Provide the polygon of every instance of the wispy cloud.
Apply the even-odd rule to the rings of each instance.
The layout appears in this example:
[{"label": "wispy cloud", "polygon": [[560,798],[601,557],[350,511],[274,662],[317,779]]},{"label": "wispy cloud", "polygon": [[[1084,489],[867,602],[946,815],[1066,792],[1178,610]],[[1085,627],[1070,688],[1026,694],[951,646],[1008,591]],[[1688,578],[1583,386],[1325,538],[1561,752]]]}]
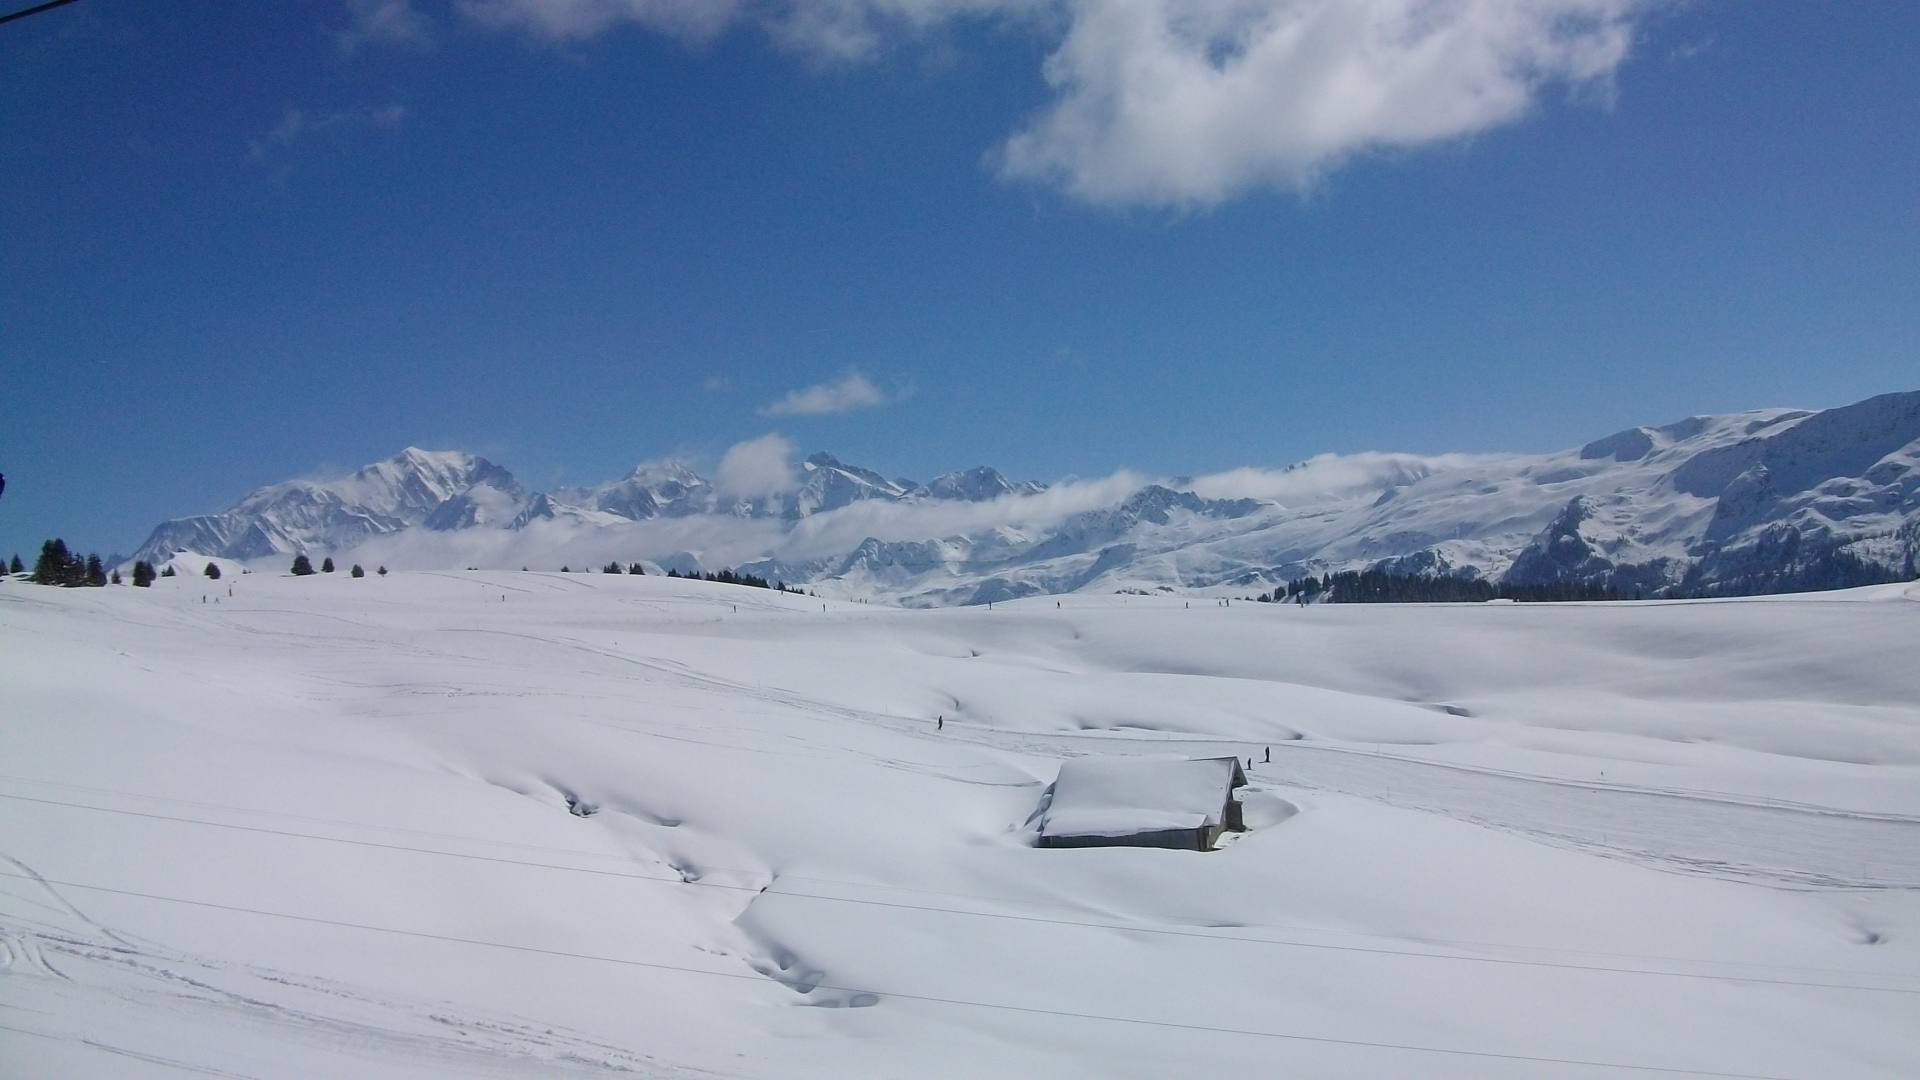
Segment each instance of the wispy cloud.
[{"label": "wispy cloud", "polygon": [[351,54],[370,44],[395,44],[424,47],[433,45],[432,22],[408,0],[345,0],[350,23],[345,29],[336,33],[335,38],[342,52]]},{"label": "wispy cloud", "polygon": [[278,123],[261,137],[249,143],[249,158],[257,162],[265,160],[275,153],[291,147],[305,138],[327,133],[337,134],[350,130],[371,128],[391,131],[400,127],[407,114],[405,107],[397,103],[382,106],[318,112],[289,107]]},{"label": "wispy cloud", "polygon": [[803,416],[835,414],[884,405],[898,398],[890,398],[859,372],[850,370],[838,379],[791,391],[779,399],[762,407],[759,411],[764,416],[798,415]]},{"label": "wispy cloud", "polygon": [[462,12],[488,27],[522,29],[549,40],[562,41],[590,38],[619,23],[637,23],[652,30],[691,41],[706,41],[721,32],[743,12],[741,0],[456,0]]},{"label": "wispy cloud", "polygon": [[1636,19],[1671,0],[786,0],[461,0],[467,15],[494,28],[519,28],[555,41],[588,37],[627,21],[694,42],[711,39],[737,23],[756,25],[785,46],[818,59],[850,63],[878,55],[890,40],[913,39],[959,19],[1018,20],[1060,37],[1042,70],[1054,100],[987,156],[1001,178],[1053,186],[1086,203],[1205,208],[1257,188],[1306,189],[1346,161],[1372,151],[1416,148],[1472,136],[1525,117],[1552,86],[1608,94],[1612,77],[1629,55]]}]

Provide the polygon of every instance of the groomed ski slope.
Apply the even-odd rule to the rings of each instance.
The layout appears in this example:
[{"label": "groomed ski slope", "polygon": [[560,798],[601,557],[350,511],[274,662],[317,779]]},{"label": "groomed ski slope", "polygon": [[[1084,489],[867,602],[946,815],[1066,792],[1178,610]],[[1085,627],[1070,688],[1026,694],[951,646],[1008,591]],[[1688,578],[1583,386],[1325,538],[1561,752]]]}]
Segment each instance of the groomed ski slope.
[{"label": "groomed ski slope", "polygon": [[[0,1072],[8,1076],[325,1078],[580,1077],[878,1078],[1287,1076],[1291,1078],[1914,1077],[1920,1066],[1920,588],[1674,604],[1293,607],[1135,596],[1053,596],[972,609],[909,611],[656,577],[477,572],[162,579],[155,587],[63,590],[0,582]],[[1028,815],[1064,757],[1175,751],[1252,757],[1246,833],[1213,852],[1032,848]]]}]

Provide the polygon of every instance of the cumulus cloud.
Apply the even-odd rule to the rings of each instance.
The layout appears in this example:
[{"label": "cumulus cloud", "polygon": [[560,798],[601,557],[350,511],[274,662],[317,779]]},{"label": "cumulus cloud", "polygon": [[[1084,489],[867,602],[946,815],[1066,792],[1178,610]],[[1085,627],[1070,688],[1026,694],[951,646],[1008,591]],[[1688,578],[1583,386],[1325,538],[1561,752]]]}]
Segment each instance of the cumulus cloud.
[{"label": "cumulus cloud", "polygon": [[890,399],[859,372],[850,370],[837,380],[790,391],[781,398],[762,407],[758,412],[767,416],[796,415],[829,415],[887,404]]},{"label": "cumulus cloud", "polygon": [[1543,87],[1556,82],[1580,86],[1604,80],[1625,60],[1631,41],[1631,19],[1644,5],[1642,0],[1079,0],[1064,44],[1046,61],[1045,76],[1058,95],[1054,103],[1003,145],[997,159],[1006,177],[1055,182],[1080,199],[1107,204],[1211,205],[1254,186],[1306,187],[1325,170],[1369,149],[1413,147],[1463,137],[1512,121],[1529,111]]},{"label": "cumulus cloud", "polygon": [[1102,205],[1208,206],[1259,187],[1301,189],[1356,155],[1460,139],[1517,120],[1553,85],[1601,90],[1630,52],[1635,17],[1662,0],[462,0],[462,9],[487,26],[524,29],[552,40],[580,39],[626,21],[689,40],[708,40],[736,23],[753,23],[787,46],[817,58],[850,62],[877,54],[889,39],[913,38],[958,18],[1016,19],[1061,38],[1042,70],[1054,99],[988,156],[1002,178],[1057,186],[1073,197]]},{"label": "cumulus cloud", "polygon": [[725,451],[718,465],[714,487],[723,495],[751,499],[795,489],[799,485],[791,462],[795,445],[775,432],[764,436],[736,444]]}]

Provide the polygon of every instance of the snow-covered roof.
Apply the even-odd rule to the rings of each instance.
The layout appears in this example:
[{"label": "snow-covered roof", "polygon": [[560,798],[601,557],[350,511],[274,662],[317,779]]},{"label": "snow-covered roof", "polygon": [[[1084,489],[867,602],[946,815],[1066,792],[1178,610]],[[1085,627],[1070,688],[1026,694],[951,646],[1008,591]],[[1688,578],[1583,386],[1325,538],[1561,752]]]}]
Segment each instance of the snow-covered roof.
[{"label": "snow-covered roof", "polygon": [[1228,757],[1198,759],[1166,756],[1117,756],[1072,759],[1062,764],[1041,829],[1042,836],[1122,836],[1167,830],[1222,826],[1224,809],[1233,787],[1246,783],[1237,759]]}]

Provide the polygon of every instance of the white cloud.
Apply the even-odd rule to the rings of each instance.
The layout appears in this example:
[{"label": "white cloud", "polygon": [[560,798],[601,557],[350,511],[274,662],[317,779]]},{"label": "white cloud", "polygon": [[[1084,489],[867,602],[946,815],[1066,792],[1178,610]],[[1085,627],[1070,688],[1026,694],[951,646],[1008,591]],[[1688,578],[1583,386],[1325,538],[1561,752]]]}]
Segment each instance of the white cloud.
[{"label": "white cloud", "polygon": [[1055,11],[1061,0],[456,0],[465,13],[488,27],[525,29],[552,41],[577,40],[593,37],[619,23],[633,23],[694,42],[710,39],[737,22],[756,24],[782,45],[821,60],[858,60],[878,53],[888,37],[923,34],[955,18]]},{"label": "white cloud", "polygon": [[[790,522],[777,518],[706,514],[628,522],[601,515],[534,522],[525,529],[411,530],[375,538],[355,550],[358,562],[425,568],[464,565],[556,569],[562,562],[576,568],[597,567],[610,560],[665,559],[691,553],[706,567],[736,566],[769,557],[795,564],[841,556],[870,536],[885,541],[915,541],[962,537],[987,538],[994,532],[1039,539],[1077,513],[1114,507],[1148,483],[1166,483],[1211,498],[1254,498],[1277,501],[1299,522],[1327,517],[1333,504],[1370,503],[1383,491],[1427,476],[1499,460],[1503,455],[1418,455],[1368,452],[1349,455],[1321,455],[1286,469],[1240,468],[1183,482],[1123,470],[1106,477],[1066,480],[1032,494],[1015,493],[979,503],[941,500],[866,500]],[[716,486],[729,497],[753,499],[790,490],[798,483],[791,462],[794,445],[776,433],[730,447],[721,461]]]},{"label": "white cloud", "polygon": [[1058,12],[1061,0],[787,0],[762,6],[757,20],[777,42],[814,59],[846,62],[869,58],[882,51],[889,37],[922,37],[945,23],[962,18],[1005,17],[1041,18]]},{"label": "white cloud", "polygon": [[519,28],[554,41],[575,40],[593,37],[618,23],[633,22],[662,33],[692,41],[709,40],[733,22],[743,6],[740,0],[458,0],[458,6],[471,18],[494,29]]},{"label": "white cloud", "polygon": [[588,37],[625,21],[691,40],[707,40],[739,21],[757,25],[788,47],[822,60],[855,61],[879,53],[888,39],[922,36],[957,18],[1017,19],[1062,37],[1043,69],[1055,99],[990,155],[1003,178],[1056,185],[1075,198],[1104,205],[1207,206],[1257,187],[1301,189],[1359,153],[1416,147],[1467,137],[1522,118],[1550,85],[1602,89],[1629,53],[1635,16],[1664,0],[462,0],[462,10],[488,26],[525,29],[555,41]]},{"label": "white cloud", "polygon": [[759,438],[738,443],[725,452],[718,465],[715,486],[721,494],[751,499],[794,489],[799,485],[791,461],[795,446],[788,440],[775,432]]},{"label": "white cloud", "polygon": [[432,44],[432,25],[429,19],[412,5],[412,0],[347,0],[346,5],[349,17],[349,26],[335,36],[343,52],[351,53],[368,44],[386,43],[428,46]]},{"label": "white cloud", "polygon": [[791,391],[779,399],[761,408],[758,412],[767,416],[796,415],[829,415],[888,404],[889,398],[859,372],[850,370],[837,380]]},{"label": "white cloud", "polygon": [[1557,82],[1579,86],[1604,81],[1626,57],[1631,40],[1631,17],[1645,5],[1641,0],[1076,0],[1067,39],[1046,62],[1045,75],[1058,100],[1002,147],[997,159],[1004,177],[1054,182],[1081,199],[1102,204],[1208,205],[1257,186],[1302,188],[1349,157],[1371,149],[1412,147],[1468,136],[1512,121],[1529,111],[1543,86]]},{"label": "white cloud", "polygon": [[1302,507],[1324,502],[1374,496],[1387,488],[1412,483],[1434,473],[1501,460],[1503,455],[1452,455],[1422,456],[1401,453],[1365,452],[1345,455],[1322,454],[1285,469],[1244,467],[1194,479],[1188,487],[1201,497],[1221,499],[1255,498],[1275,501],[1289,507]]},{"label": "white cloud", "polygon": [[312,112],[297,108],[287,108],[280,121],[261,138],[249,142],[249,156],[256,161],[263,160],[275,151],[287,148],[311,135],[360,128],[397,129],[406,117],[406,107],[396,104],[321,112]]},{"label": "white cloud", "polygon": [[844,554],[870,536],[885,541],[910,541],[978,534],[995,529],[1036,533],[1056,525],[1074,514],[1115,505],[1149,482],[1143,476],[1124,470],[1100,479],[1063,481],[1034,494],[1009,494],[984,502],[864,500],[804,518],[795,523],[772,554],[785,560],[796,561]]}]

